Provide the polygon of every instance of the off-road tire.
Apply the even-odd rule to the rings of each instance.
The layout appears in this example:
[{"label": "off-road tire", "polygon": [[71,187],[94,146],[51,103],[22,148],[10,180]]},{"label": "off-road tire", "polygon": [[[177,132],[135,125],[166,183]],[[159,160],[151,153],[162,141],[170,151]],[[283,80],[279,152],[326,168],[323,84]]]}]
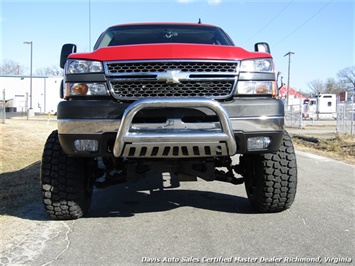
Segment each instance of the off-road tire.
[{"label": "off-road tire", "polygon": [[40,172],[40,177],[43,202],[47,212],[53,219],[63,220],[76,219],[82,217],[87,211],[90,205],[93,187],[92,183],[88,177],[89,172],[88,159],[68,156],[64,153],[59,142],[57,131],[53,131],[49,136],[44,147]]},{"label": "off-road tire", "polygon": [[242,162],[244,166],[244,170],[245,186],[248,198],[252,206],[259,212],[279,212],[288,209],[294,201],[296,193],[297,183],[297,166],[294,148],[290,137],[285,130],[282,143],[279,149],[276,153],[257,154],[251,155],[245,155],[241,157]]}]

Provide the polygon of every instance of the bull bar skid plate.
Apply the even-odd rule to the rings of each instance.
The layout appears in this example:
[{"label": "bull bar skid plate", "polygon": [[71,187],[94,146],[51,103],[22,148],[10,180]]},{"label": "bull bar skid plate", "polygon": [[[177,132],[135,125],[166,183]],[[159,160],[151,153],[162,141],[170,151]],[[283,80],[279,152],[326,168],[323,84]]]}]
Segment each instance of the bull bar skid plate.
[{"label": "bull bar skid plate", "polygon": [[[116,137],[114,145],[113,152],[116,157],[131,157],[140,158],[138,157],[165,158],[172,157],[177,158],[200,157],[231,156],[235,154],[237,150],[237,145],[234,136],[232,126],[229,119],[228,114],[222,106],[217,101],[206,98],[156,98],[158,99],[149,98],[136,101],[129,106],[124,112]],[[211,110],[218,116],[221,128],[221,132],[207,132],[204,130],[191,132],[187,131],[175,132],[166,132],[148,131],[142,132],[130,131],[133,119],[138,112],[146,108],[178,108],[206,108]]]}]

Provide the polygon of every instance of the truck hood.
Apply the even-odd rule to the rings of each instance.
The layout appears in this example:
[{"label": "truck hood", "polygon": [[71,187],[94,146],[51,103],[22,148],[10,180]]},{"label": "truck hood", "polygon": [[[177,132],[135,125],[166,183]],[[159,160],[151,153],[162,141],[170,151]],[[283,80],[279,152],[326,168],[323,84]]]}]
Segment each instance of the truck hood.
[{"label": "truck hood", "polygon": [[134,60],[193,60],[238,60],[258,58],[271,58],[271,55],[267,53],[255,52],[250,52],[239,47],[231,46],[209,45],[168,43],[170,44],[146,44],[136,45],[114,46],[101,48],[91,53],[79,53],[71,54],[68,58],[77,59],[82,59],[100,61]]}]

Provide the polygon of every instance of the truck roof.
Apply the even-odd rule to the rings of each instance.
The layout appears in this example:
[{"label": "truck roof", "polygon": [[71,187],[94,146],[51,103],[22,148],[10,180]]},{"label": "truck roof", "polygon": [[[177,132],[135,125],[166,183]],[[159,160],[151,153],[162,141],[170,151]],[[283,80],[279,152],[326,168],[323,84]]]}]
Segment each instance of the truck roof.
[{"label": "truck roof", "polygon": [[131,23],[119,24],[111,26],[110,29],[111,27],[124,26],[129,26],[146,25],[184,25],[199,26],[203,27],[205,26],[210,27],[214,27],[219,28],[218,26],[210,24],[199,23],[185,22],[139,22],[135,23]]},{"label": "truck roof", "polygon": [[104,32],[100,36],[94,47],[94,52],[90,53],[73,54],[68,57],[71,58],[104,61],[127,60],[213,60],[236,60],[258,58],[271,58],[271,54],[250,52],[235,46],[230,37],[220,27],[208,24],[173,22],[145,22],[143,23],[134,23],[120,24],[110,27]]}]

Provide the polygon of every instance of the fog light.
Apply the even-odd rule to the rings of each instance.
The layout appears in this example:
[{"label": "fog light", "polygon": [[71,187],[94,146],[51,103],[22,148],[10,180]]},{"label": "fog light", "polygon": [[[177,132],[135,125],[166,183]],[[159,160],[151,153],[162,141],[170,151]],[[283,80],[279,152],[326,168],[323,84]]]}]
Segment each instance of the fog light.
[{"label": "fog light", "polygon": [[248,138],[247,144],[247,148],[249,151],[258,150],[262,150],[268,148],[269,145],[271,141],[270,137],[250,137],[252,138]]},{"label": "fog light", "polygon": [[98,151],[98,142],[97,140],[81,139],[79,140],[75,140],[74,143],[75,149],[78,151],[94,152]]}]

